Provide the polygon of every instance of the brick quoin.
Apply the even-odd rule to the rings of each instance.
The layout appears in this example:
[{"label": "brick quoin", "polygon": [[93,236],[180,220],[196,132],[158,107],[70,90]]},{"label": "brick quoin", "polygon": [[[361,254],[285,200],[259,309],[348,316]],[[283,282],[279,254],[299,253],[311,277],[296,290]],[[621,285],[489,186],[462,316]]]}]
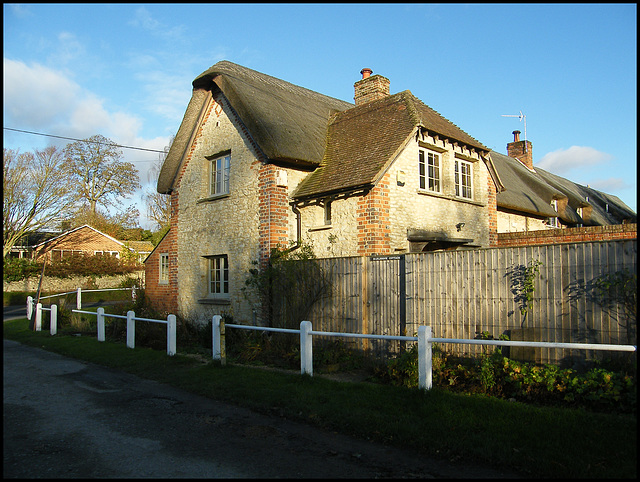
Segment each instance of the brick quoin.
[{"label": "brick quoin", "polygon": [[271,249],[277,246],[286,247],[288,244],[288,213],[289,208],[287,191],[286,187],[277,186],[276,180],[277,166],[267,163],[262,163],[259,172],[258,186],[260,199],[259,202],[259,216],[260,262],[263,267],[270,255]]},{"label": "brick quoin", "polygon": [[390,174],[386,174],[376,185],[373,189],[363,196],[358,198],[356,212],[358,221],[357,234],[357,254],[361,256],[367,256],[377,254],[391,254],[390,212],[389,205],[389,184]]},{"label": "brick quoin", "polygon": [[498,246],[501,247],[535,245],[599,241],[604,241],[624,239],[637,239],[637,224],[628,224],[604,226],[593,226],[573,228],[555,229],[544,231],[515,232],[507,233],[498,233]]}]

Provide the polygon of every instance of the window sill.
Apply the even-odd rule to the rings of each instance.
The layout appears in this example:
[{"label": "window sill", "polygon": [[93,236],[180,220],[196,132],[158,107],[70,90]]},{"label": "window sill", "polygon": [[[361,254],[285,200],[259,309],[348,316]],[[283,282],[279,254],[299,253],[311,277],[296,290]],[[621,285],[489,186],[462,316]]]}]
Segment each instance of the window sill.
[{"label": "window sill", "polygon": [[486,206],[486,203],[478,202],[471,199],[464,198],[447,195],[426,190],[418,189],[417,192],[418,194],[423,195],[434,197],[442,199],[474,205],[482,207]]},{"label": "window sill", "polygon": [[309,232],[325,230],[333,228],[331,224],[327,224],[329,225],[325,225],[313,226],[308,229]]},{"label": "window sill", "polygon": [[229,193],[225,194],[223,194],[211,196],[206,198],[198,199],[196,202],[196,204],[204,203],[209,202],[215,201],[226,198],[230,197]]},{"label": "window sill", "polygon": [[202,298],[204,299],[199,299],[196,301],[200,304],[221,305],[230,305],[231,302],[229,298]]}]

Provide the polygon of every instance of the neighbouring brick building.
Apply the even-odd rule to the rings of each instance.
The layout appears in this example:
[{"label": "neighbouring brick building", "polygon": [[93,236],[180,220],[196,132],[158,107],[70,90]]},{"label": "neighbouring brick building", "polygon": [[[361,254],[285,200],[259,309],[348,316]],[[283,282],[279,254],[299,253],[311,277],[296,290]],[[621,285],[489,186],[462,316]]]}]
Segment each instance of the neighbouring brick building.
[{"label": "neighbouring brick building", "polygon": [[30,254],[33,259],[38,259],[45,257],[50,260],[60,259],[75,253],[82,253],[88,255],[102,255],[120,258],[124,252],[133,254],[139,261],[143,261],[151,252],[154,246],[149,242],[120,241],[88,225],[84,225],[77,228],[69,230],[40,243],[29,247]]},{"label": "neighbouring brick building", "polygon": [[[558,185],[556,177],[527,165],[532,147],[516,138],[508,147],[509,157],[495,153],[407,91],[390,94],[389,80],[364,68],[361,79],[355,83],[355,106],[223,60],[196,78],[185,116],[163,165],[158,181],[157,191],[171,196],[171,229],[146,261],[146,292],[153,302],[193,322],[206,322],[214,314],[230,313],[238,322],[255,322],[255,315],[245,297],[245,284],[249,271],[265,261],[274,247],[297,247],[301,241],[311,243],[318,257],[383,255],[449,249],[465,249],[498,246],[500,231],[546,229],[551,217],[568,227],[585,220],[574,216],[578,209],[584,214],[593,203],[575,204],[574,185]],[[615,225],[613,199],[607,207],[611,220],[601,216],[599,207],[589,221]],[[533,196],[518,190],[542,190]]]}]

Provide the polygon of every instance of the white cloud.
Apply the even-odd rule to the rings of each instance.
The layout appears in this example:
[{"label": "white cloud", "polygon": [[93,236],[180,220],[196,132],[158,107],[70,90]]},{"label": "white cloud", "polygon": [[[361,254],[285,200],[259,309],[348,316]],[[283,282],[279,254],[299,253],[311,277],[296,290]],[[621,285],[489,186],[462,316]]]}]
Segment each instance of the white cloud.
[{"label": "white cloud", "polygon": [[[36,63],[31,64],[3,58],[3,93],[4,127],[26,130],[78,139],[82,139],[98,134],[102,135],[121,145],[148,149],[161,150],[169,143],[169,136],[150,139],[141,138],[139,134],[143,125],[143,120],[126,112],[108,110],[105,99],[84,88],[69,78],[63,73]],[[148,182],[148,172],[157,160],[160,153],[128,149],[122,149],[125,161],[132,162],[139,171],[140,181],[143,185]],[[29,151],[32,146],[20,146],[22,151]],[[146,209],[138,204],[141,213]]]},{"label": "white cloud", "polygon": [[581,169],[590,166],[594,166],[605,163],[613,158],[609,153],[602,152],[590,147],[582,146],[572,146],[567,149],[560,149],[547,154],[535,165],[541,168],[557,174],[562,174],[574,169]]},{"label": "white cloud", "polygon": [[593,188],[600,191],[610,193],[614,193],[614,192],[632,188],[635,186],[627,182],[622,178],[609,178],[605,179],[590,181],[589,185]]}]

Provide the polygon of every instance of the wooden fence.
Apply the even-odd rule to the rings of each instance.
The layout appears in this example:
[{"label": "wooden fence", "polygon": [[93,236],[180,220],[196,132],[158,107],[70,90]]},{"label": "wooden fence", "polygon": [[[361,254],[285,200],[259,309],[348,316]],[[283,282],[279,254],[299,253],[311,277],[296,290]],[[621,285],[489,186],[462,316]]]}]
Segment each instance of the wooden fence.
[{"label": "wooden fence", "polygon": [[[632,274],[637,274],[637,240],[614,241],[452,251],[383,256],[334,258],[318,260],[332,281],[332,294],[314,305],[308,318],[318,330],[389,335],[415,335],[418,325],[432,326],[434,337],[451,338],[480,338],[485,331],[495,339],[505,333],[511,340],[579,343],[636,344],[635,317],[626,316],[623,305],[604,307],[594,295],[593,282],[599,277],[626,269]],[[516,350],[512,348],[508,355],[513,358],[544,363],[574,363],[597,356],[596,352],[533,348]],[[539,261],[539,273],[535,273],[532,307],[525,311],[523,285],[525,269]],[[360,347],[380,351],[398,352],[401,341],[364,340],[352,342]],[[452,345],[442,347],[452,352],[479,353],[483,347],[472,345],[460,346]],[[599,356],[616,356],[603,351]]]}]

